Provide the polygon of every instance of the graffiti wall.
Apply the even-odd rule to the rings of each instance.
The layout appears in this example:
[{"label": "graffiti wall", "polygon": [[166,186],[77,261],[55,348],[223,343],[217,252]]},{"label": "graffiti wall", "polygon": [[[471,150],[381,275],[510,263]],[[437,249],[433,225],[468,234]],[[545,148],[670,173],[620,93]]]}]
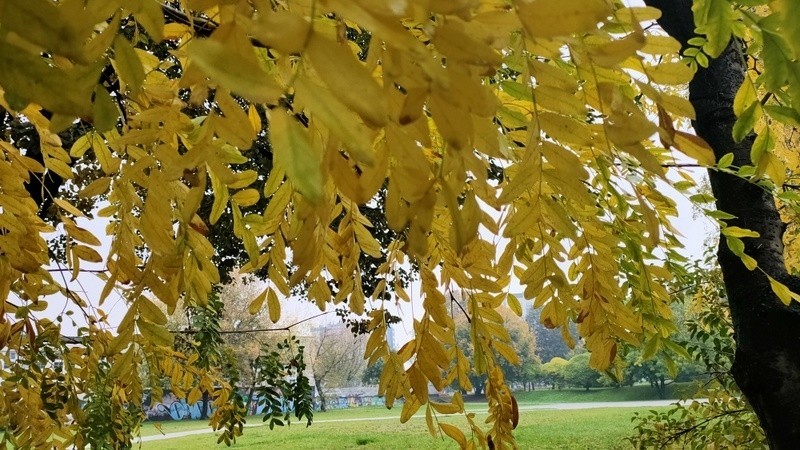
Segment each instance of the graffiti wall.
[{"label": "graffiti wall", "polygon": [[[203,404],[202,400],[190,405],[185,399],[177,398],[172,392],[165,391],[162,400],[155,402],[148,393],[143,401],[147,420],[154,421],[164,421],[198,419],[202,417],[201,413]],[[342,409],[366,406],[383,405],[385,399],[376,395],[352,395],[327,396],[327,409]],[[250,401],[248,407],[248,415],[261,415],[266,413],[266,405],[259,402],[259,398],[254,396]],[[281,408],[284,412],[291,409],[291,402],[284,402]],[[315,410],[319,410],[320,405],[319,398],[314,399]],[[214,412],[209,401],[208,417]],[[398,399],[395,403],[402,405],[402,399]],[[247,395],[243,393],[243,397],[247,400]]]},{"label": "graffiti wall", "polygon": [[[178,399],[172,392],[165,392],[160,402],[153,402],[149,394],[145,399],[144,403],[147,420],[158,421],[162,421],[192,419],[198,419],[202,417],[202,400],[189,406],[185,399]],[[209,407],[209,415],[212,411]]]}]

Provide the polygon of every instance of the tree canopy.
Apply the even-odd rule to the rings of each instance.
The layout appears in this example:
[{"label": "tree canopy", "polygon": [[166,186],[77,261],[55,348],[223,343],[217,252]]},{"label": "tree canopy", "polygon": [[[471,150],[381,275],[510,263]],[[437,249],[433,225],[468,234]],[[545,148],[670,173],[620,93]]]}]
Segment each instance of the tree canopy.
[{"label": "tree canopy", "polygon": [[[549,329],[575,324],[595,370],[613,369],[620,343],[664,350],[674,329],[669,281],[685,272],[668,184],[691,196],[694,178],[681,167],[690,162],[730,177],[713,182],[721,211],[707,211],[721,225],[724,248],[735,257],[722,269],[729,284],[734,260],[745,269],[734,278],[756,277],[768,287],[757,294],[776,310],[800,298],[783,264],[782,228],[774,233],[721,192],[740,181],[769,201],[776,192],[784,214],[793,214],[798,198],[786,173],[798,163],[786,130],[800,123],[800,34],[795,24],[800,8],[794,0],[712,0],[649,2],[661,7],[631,7],[619,0],[376,0],[178,0],[1,0],[0,13],[0,348],[16,350],[21,359],[1,374],[0,426],[15,447],[53,448],[91,443],[91,423],[131,421],[101,438],[128,444],[139,418],[121,413],[138,405],[143,395],[139,366],[189,392],[201,382],[215,387],[212,425],[241,433],[232,423],[241,407],[229,382],[175,349],[165,314],[208,303],[223,274],[217,259],[224,246],[242,272],[258,272],[269,285],[248,304],[251,313],[264,309],[274,322],[295,285],[322,309],[338,305],[369,320],[365,359],[384,364],[378,389],[389,407],[402,396],[402,422],[424,407],[432,435],[447,435],[463,446],[511,447],[518,413],[500,362],[518,359],[499,308],[504,304],[521,316],[520,300],[507,292],[517,280]],[[459,395],[449,403],[428,402],[428,384],[438,389],[467,379],[470,372],[486,374],[487,422],[467,413]],[[389,305],[413,300],[422,304],[413,318],[414,339],[395,352],[387,343]],[[59,320],[40,313],[64,297],[85,318],[78,346],[62,341]],[[722,123],[729,109],[736,124],[720,133],[740,146],[709,145],[703,120]],[[123,297],[129,309],[116,329],[110,329],[102,304],[113,290]],[[456,345],[455,315],[467,315],[474,354],[468,359]],[[106,284],[98,297],[83,294],[73,282],[86,271],[96,273]],[[706,109],[698,79],[712,96],[718,86],[735,88],[729,104]],[[438,422],[435,413],[464,413],[465,428]],[[417,271],[421,293],[407,292],[402,274]],[[86,412],[79,405],[86,396],[106,403]],[[104,233],[89,225],[95,215],[106,223]],[[219,221],[229,221],[228,233],[211,232]],[[773,202],[766,220],[780,223]],[[362,283],[367,263],[375,283]],[[700,135],[686,130],[693,120]]]}]

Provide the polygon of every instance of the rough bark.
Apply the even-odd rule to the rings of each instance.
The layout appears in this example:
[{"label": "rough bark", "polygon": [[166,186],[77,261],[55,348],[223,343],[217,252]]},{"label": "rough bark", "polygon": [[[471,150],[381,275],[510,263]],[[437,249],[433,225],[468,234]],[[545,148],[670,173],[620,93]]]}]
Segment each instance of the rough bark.
[{"label": "rough bark", "polygon": [[[795,302],[786,308],[772,290],[768,278],[760,271],[749,271],[727,246],[722,236],[718,251],[735,334],[736,350],[732,372],[737,383],[754,409],[767,436],[770,446],[775,449],[800,449],[800,309]],[[689,98],[695,109],[697,117],[693,124],[697,134],[711,145],[717,159],[728,153],[733,153],[735,166],[750,164],[750,151],[755,135],[750,135],[738,144],[732,139],[732,128],[736,119],[732,107],[734,97],[744,78],[745,69],[741,44],[734,39],[719,57],[711,61],[708,69],[701,69],[689,86]],[[789,275],[785,267],[782,238],[784,229],[771,193],[737,177],[711,170],[709,174],[718,209],[737,216],[729,224],[756,231],[761,237],[745,239],[745,252],[756,260],[761,269],[796,292],[800,291],[800,279]],[[663,14],[659,22],[664,30],[685,45],[694,34],[691,0],[646,0],[647,4],[661,9]]]}]

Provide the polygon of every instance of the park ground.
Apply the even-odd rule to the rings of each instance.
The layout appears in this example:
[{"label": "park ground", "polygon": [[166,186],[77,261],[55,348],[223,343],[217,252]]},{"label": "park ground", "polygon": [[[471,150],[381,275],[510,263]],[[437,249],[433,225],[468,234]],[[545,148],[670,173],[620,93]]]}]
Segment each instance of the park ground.
[{"label": "park ground", "polygon": [[[665,409],[646,385],[614,389],[572,390],[541,390],[516,394],[520,404],[520,423],[515,433],[521,448],[552,449],[626,449],[632,446],[624,439],[634,433],[632,418],[636,413]],[[400,408],[363,407],[315,413],[313,426],[306,428],[304,423],[294,423],[289,427],[271,429],[261,423],[260,417],[250,417],[244,433],[231,448],[240,449],[256,449],[269,447],[299,449],[449,449],[458,447],[449,439],[429,435],[422,410],[404,425],[399,422]],[[142,450],[195,449],[216,447],[216,434],[197,430],[208,430],[205,421],[181,421],[156,424],[147,423],[141,428]],[[482,423],[485,417],[485,403],[471,402],[467,404],[467,412],[475,412],[477,422]],[[466,420],[461,416],[439,417],[439,419],[466,429]],[[678,398],[684,385],[670,390],[669,397]]]}]

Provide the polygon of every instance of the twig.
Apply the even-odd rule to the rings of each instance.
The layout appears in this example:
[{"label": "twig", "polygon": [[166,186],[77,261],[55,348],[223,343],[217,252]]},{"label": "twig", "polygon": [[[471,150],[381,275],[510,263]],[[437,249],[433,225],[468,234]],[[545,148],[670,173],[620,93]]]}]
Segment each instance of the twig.
[{"label": "twig", "polygon": [[748,412],[747,408],[735,410],[725,411],[719,414],[712,417],[706,419],[688,428],[679,431],[667,437],[663,444],[668,444],[672,442],[676,441],[682,436],[692,432],[697,429],[712,421],[728,415],[738,414]]},{"label": "twig", "polygon": [[450,293],[451,303],[455,303],[463,313],[467,319],[468,323],[472,324],[471,323],[471,319],[468,313],[467,312],[460,303],[455,298],[451,291]]},{"label": "twig", "polygon": [[[330,310],[301,320],[284,327],[251,329],[235,330],[220,330],[219,334],[242,334],[264,332],[287,331],[291,331],[292,328],[307,321],[329,314]],[[200,330],[178,330],[176,331],[170,330],[171,333],[182,334],[196,334],[200,332]]]}]

